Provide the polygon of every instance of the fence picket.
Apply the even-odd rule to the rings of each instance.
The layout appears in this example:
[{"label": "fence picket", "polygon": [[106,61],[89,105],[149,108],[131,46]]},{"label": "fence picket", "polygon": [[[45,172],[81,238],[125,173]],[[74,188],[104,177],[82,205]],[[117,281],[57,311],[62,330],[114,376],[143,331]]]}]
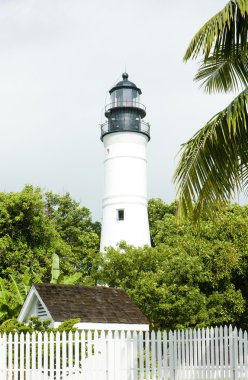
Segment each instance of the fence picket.
[{"label": "fence picket", "polygon": [[248,379],[248,332],[225,326],[224,327],[170,332],[144,332],[111,330],[107,331],[95,330],[70,333],[35,333],[0,335],[0,380],[95,380],[99,379],[104,380],[193,380],[237,380]]},{"label": "fence picket", "polygon": [[224,329],[224,378],[230,379],[230,369],[229,350],[229,341],[228,328],[225,324]]},{"label": "fence picket", "polygon": [[169,368],[170,376],[170,380],[175,380],[174,375],[174,365],[173,356],[174,352],[173,347],[173,334],[171,330],[169,332]]},{"label": "fence picket", "polygon": [[73,338],[72,331],[70,331],[68,335],[68,374],[69,378],[73,376]]},{"label": "fence picket", "polygon": [[18,360],[19,354],[19,340],[18,335],[16,332],[14,335],[14,380],[18,380],[19,364]]},{"label": "fence picket", "polygon": [[215,363],[216,371],[216,375],[215,375],[218,380],[219,378],[219,347],[219,333],[218,328],[217,326],[214,330],[214,338],[215,354]]},{"label": "fence picket", "polygon": [[202,375],[201,379],[205,379],[207,378],[206,371],[206,344],[205,329],[202,329],[201,332],[202,349]]},{"label": "fence picket", "polygon": [[151,336],[151,347],[152,363],[152,380],[156,380],[156,352],[155,337],[155,333],[156,332],[152,331]]},{"label": "fence picket", "polygon": [[185,334],[183,330],[181,332],[181,376],[180,380],[186,379],[186,366],[185,349]]},{"label": "fence picket", "polygon": [[206,350],[207,356],[206,354],[207,361],[207,365],[206,369],[207,373],[207,380],[211,380],[210,373],[210,331],[208,327],[206,330]]},{"label": "fence picket", "polygon": [[[108,346],[107,353],[107,360],[108,376],[108,380],[114,380],[114,374],[115,366],[114,368],[115,355],[114,344],[112,332],[111,330],[108,330],[107,337],[107,348]],[[129,341],[130,353],[128,363],[128,367],[129,365],[132,369],[132,357],[131,353],[132,345],[132,339],[131,334],[128,339]]]},{"label": "fence picket", "polygon": [[232,326],[229,326],[229,352],[230,368],[230,379],[233,380],[234,380],[234,365],[233,348],[233,335]]},{"label": "fence picket", "polygon": [[[24,335],[22,332],[20,335],[19,343],[20,347],[20,351],[19,366],[19,376],[20,380],[24,380]],[[5,333],[5,337],[6,339],[6,335]]]},{"label": "fence picket", "polygon": [[190,379],[194,379],[194,369],[193,352],[193,332],[190,328],[189,333],[189,363],[190,367],[189,376]]},{"label": "fence picket", "polygon": [[198,365],[197,348],[197,333],[195,328],[193,331],[193,348],[194,346],[193,353],[193,362],[194,372],[193,379],[198,379]]},{"label": "fence picket", "polygon": [[[8,365],[7,372],[7,378],[8,378],[12,379],[13,375],[13,348],[14,350],[13,341],[13,336],[11,332],[8,336],[8,358],[7,367]],[[27,380],[29,380],[28,378]]]},{"label": "fence picket", "polygon": [[201,330],[198,328],[196,333],[197,337],[197,369],[198,367],[197,375],[197,379],[202,379],[202,355],[201,338]]},{"label": "fence picket", "polygon": [[150,354],[149,356],[150,350],[149,334],[148,330],[145,334],[145,351],[146,355],[145,360],[145,374],[146,374],[145,378],[146,380],[150,379]]},{"label": "fence picket", "polygon": [[177,370],[178,366],[177,349],[177,333],[174,329],[173,338],[173,368],[174,378],[172,379],[177,380],[178,380],[177,372],[178,372]]},{"label": "fence picket", "polygon": [[[138,334],[138,342],[139,340],[138,346],[139,364],[139,378],[143,380],[144,378],[144,356],[143,339],[143,332],[140,331]],[[161,361],[162,363],[162,359],[161,357]]]},{"label": "fence picket", "polygon": [[67,340],[66,334],[65,330],[62,334],[62,377],[64,378],[66,377],[67,361]]},{"label": "fence picket", "polygon": [[3,377],[1,378],[5,378],[7,374],[7,337],[5,333],[4,333],[0,340],[0,375]]},{"label": "fence picket", "polygon": [[56,334],[56,361],[55,365],[56,371],[56,380],[59,380],[60,378],[61,359],[61,350],[60,335],[58,331]]},{"label": "fence picket", "polygon": [[49,349],[50,354],[49,367],[50,371],[49,374],[52,380],[53,378],[54,380],[54,365],[55,361],[54,352],[55,348],[54,343],[54,335],[55,334],[51,333],[49,335]]},{"label": "fence picket", "polygon": [[[98,379],[103,376],[101,376],[102,359],[102,354],[101,339],[101,335],[102,331],[101,330],[99,331],[95,330],[94,333],[94,350],[93,355],[95,359],[93,364],[94,368],[94,378],[96,379]],[[119,342],[118,336],[116,336],[116,340],[118,340]],[[118,364],[119,366],[119,361]]]},{"label": "fence picket", "polygon": [[167,380],[169,375],[168,370],[168,346],[167,333],[165,330],[163,333],[163,369],[164,379]]},{"label": "fence picket", "polygon": [[247,331],[245,331],[244,334],[244,362],[245,370],[245,374],[244,378],[247,379],[248,377],[248,349],[247,345],[248,347]]},{"label": "fence picket", "polygon": [[29,380],[30,378],[30,335],[28,332],[25,337],[25,341],[24,346],[25,350],[24,359],[25,377],[26,380]]},{"label": "fence picket", "polygon": [[214,342],[215,344],[214,333],[214,329],[212,326],[210,329],[210,367],[211,379],[216,379],[215,372],[215,349]]},{"label": "fence picket", "polygon": [[80,339],[81,347],[81,370],[83,375],[86,371],[85,370],[85,362],[86,356],[85,358],[86,352],[86,335],[84,330],[83,332],[82,330]]},{"label": "fence picket", "polygon": [[156,348],[157,356],[157,374],[159,379],[163,378],[162,377],[162,353],[161,336],[161,332],[159,329],[157,333],[157,338],[156,342],[157,342]]},{"label": "fence picket", "polygon": [[43,373],[45,378],[48,378],[48,336],[46,331],[43,336],[43,343],[44,341],[43,350]]},{"label": "fence picket", "polygon": [[186,351],[185,349],[186,355],[186,380],[190,379],[190,365],[189,348],[189,330],[186,330],[185,335],[185,339],[187,343],[186,346]]},{"label": "fence picket", "polygon": [[180,335],[180,375],[179,380],[181,380],[185,379],[185,353],[184,336],[184,332],[185,331],[181,330]]},{"label": "fence picket", "polygon": [[244,368],[243,351],[243,334],[240,328],[238,335],[238,352],[239,370],[239,376],[240,380],[244,379]]},{"label": "fence picket", "polygon": [[40,332],[38,332],[38,343],[37,348],[38,352],[37,367],[38,371],[37,375],[39,380],[42,380],[42,348],[43,348],[42,333]]},{"label": "fence picket", "polygon": [[237,329],[235,326],[233,333],[233,342],[234,348],[233,346],[234,362],[234,380],[238,380],[238,375],[237,371],[238,367],[238,336]]},{"label": "fence picket", "polygon": [[219,352],[220,368],[220,379],[223,380],[224,380],[224,359],[223,354],[224,356],[223,343],[223,327],[221,326],[219,330]]},{"label": "fence picket", "polygon": [[[120,336],[120,352],[121,358],[120,367],[121,373],[120,380],[125,380],[125,378],[127,371],[127,359],[126,340],[125,331],[121,331]],[[142,348],[143,346],[143,341],[142,343]]]}]

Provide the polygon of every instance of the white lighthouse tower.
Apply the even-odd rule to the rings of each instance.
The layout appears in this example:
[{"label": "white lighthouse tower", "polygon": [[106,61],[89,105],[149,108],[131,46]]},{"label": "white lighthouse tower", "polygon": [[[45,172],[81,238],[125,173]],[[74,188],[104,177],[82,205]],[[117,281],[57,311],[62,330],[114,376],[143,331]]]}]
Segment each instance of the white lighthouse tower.
[{"label": "white lighthouse tower", "polygon": [[147,159],[146,150],[147,144],[150,139],[150,125],[142,120],[146,115],[146,107],[138,101],[141,91],[136,85],[128,80],[128,73],[122,75],[123,80],[119,82],[110,91],[111,102],[105,107],[105,115],[108,120],[101,126],[101,139],[104,144],[104,192],[102,208],[102,229],[101,236],[100,251],[103,252],[105,247],[111,246],[116,247],[117,243],[123,240],[132,245],[139,246],[150,245],[150,237],[147,208]]}]

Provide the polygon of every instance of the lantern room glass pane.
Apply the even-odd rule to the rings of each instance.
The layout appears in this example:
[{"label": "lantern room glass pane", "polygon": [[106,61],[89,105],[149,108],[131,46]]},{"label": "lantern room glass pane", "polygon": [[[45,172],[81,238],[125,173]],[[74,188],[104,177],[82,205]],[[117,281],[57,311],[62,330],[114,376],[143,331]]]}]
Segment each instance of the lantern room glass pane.
[{"label": "lantern room glass pane", "polygon": [[117,105],[120,105],[124,103],[129,104],[127,103],[139,102],[139,93],[135,89],[129,88],[121,88],[123,89],[118,89],[114,91],[113,92],[111,95],[111,103],[113,103]]}]

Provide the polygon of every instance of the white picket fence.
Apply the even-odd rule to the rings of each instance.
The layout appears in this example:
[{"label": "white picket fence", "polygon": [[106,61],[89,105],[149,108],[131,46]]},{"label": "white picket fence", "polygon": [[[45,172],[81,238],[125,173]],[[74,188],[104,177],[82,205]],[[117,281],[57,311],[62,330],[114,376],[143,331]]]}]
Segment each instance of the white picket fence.
[{"label": "white picket fence", "polygon": [[167,332],[97,331],[87,331],[65,334],[54,333],[46,334],[5,334],[0,337],[0,380],[123,380],[185,380],[216,379],[235,380],[248,379],[248,344],[247,333],[230,327]]}]

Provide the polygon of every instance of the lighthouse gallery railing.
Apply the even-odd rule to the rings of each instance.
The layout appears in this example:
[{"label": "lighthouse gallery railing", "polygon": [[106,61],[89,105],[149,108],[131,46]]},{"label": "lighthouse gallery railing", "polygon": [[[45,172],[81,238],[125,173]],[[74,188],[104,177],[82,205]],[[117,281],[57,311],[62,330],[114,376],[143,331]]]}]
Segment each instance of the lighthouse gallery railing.
[{"label": "lighthouse gallery railing", "polygon": [[118,125],[119,124],[114,125],[114,126],[108,121],[100,125],[101,131],[101,140],[106,134],[110,133],[119,132],[135,132],[142,133],[148,136],[148,137],[150,141],[150,124],[141,120],[140,119],[136,125],[135,123],[135,126],[130,125],[123,129],[122,127],[121,131]]}]

